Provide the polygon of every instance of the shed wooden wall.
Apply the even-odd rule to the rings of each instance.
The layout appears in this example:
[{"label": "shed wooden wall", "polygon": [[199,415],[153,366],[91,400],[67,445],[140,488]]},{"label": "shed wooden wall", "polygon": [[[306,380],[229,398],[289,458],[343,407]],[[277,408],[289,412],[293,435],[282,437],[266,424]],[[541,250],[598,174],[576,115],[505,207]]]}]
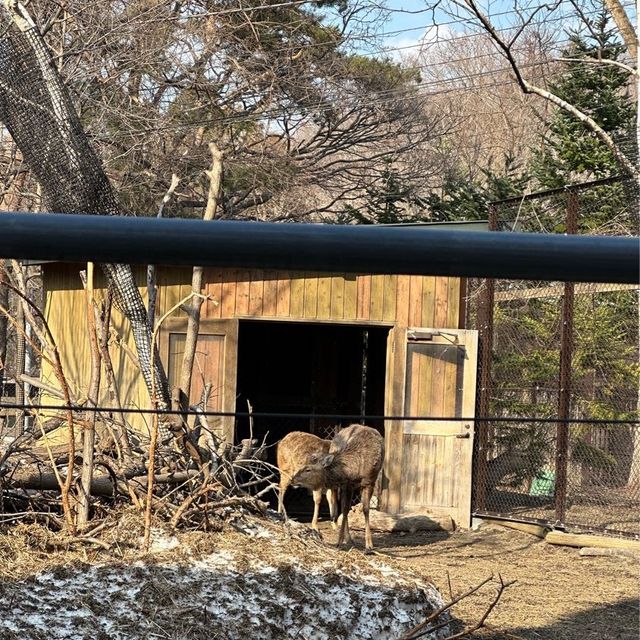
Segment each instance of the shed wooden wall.
[{"label": "shed wooden wall", "polygon": [[[212,297],[203,306],[202,315],[203,319],[256,318],[307,321],[326,321],[360,323],[377,323],[403,327],[458,328],[461,319],[460,278],[422,276],[329,274],[230,269],[206,269],[205,274],[205,293]],[[44,266],[44,286],[46,293],[46,316],[60,351],[65,372],[77,395],[86,390],[89,374],[89,349],[86,326],[86,298],[78,273],[86,266],[54,263]],[[115,308],[112,315],[113,326],[125,348],[112,344],[111,352],[123,406],[149,408],[149,402],[144,382],[127,351],[135,355],[135,347],[128,323]],[[160,317],[191,292],[191,268],[160,267],[157,272],[158,294],[157,317]],[[145,267],[135,267],[134,274],[142,296],[147,299]],[[104,295],[105,280],[96,268],[96,298]],[[57,387],[51,368],[44,362],[42,377]],[[131,422],[143,431],[149,420],[139,417]],[[104,391],[100,402],[111,405],[112,401]],[[174,311],[173,317],[185,317],[184,312]],[[59,403],[51,397],[47,401]]]},{"label": "shed wooden wall", "polygon": [[[460,319],[460,290],[461,282],[459,278],[422,276],[329,274],[228,269],[207,269],[205,275],[206,288],[204,292],[220,303],[206,302],[203,308],[203,317],[224,319],[236,317],[349,322],[373,322],[412,327],[458,328]],[[190,269],[160,270],[158,281],[160,288],[158,307],[160,316],[190,293]],[[177,316],[185,314],[178,311]]]},{"label": "shed wooden wall", "polygon": [[[46,264],[43,269],[43,283],[45,294],[45,315],[59,350],[65,376],[76,397],[81,398],[87,391],[90,372],[90,352],[87,328],[87,298],[79,276],[80,271],[86,269],[86,264]],[[135,357],[135,345],[129,323],[114,306],[111,318],[112,329],[122,342],[123,347],[115,345],[112,339],[110,350],[122,405],[128,408],[150,408],[150,403],[144,382],[131,357]],[[143,298],[147,302],[146,283],[146,268],[137,266],[134,270],[135,281]],[[106,290],[106,282],[100,270],[96,266],[95,275],[95,296],[98,301],[104,297]],[[151,424],[150,416],[131,415],[132,426],[142,431],[148,430]],[[51,367],[47,362],[43,362],[41,377],[55,387],[59,386]],[[106,381],[103,373],[101,384],[100,403],[106,406],[115,405],[106,388]],[[60,400],[46,395],[42,398],[45,404],[61,404]]]}]

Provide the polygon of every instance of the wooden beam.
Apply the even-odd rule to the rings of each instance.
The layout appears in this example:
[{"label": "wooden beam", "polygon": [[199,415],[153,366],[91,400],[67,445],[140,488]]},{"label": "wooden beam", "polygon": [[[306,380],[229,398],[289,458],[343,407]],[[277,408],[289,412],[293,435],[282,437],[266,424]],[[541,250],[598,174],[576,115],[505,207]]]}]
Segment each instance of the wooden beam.
[{"label": "wooden beam", "polygon": [[[557,285],[547,287],[531,288],[509,291],[497,291],[494,298],[496,302],[524,299],[529,299],[551,297],[559,297],[564,294],[564,285]],[[597,284],[593,283],[586,285],[578,285],[577,295],[585,293],[597,293],[621,291],[631,291],[638,290],[640,287],[634,284]],[[583,291],[582,286],[588,287],[588,291]]]},{"label": "wooden beam", "polygon": [[618,548],[640,551],[640,540],[602,536],[589,534],[574,534],[557,531],[549,531],[545,537],[545,542],[557,545],[577,547]]}]

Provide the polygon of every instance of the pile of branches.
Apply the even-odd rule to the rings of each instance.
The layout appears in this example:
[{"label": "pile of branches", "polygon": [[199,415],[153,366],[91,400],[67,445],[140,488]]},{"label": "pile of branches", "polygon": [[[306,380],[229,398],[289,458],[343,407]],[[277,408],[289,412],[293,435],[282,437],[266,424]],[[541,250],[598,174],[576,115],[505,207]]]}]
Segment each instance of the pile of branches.
[{"label": "pile of branches", "polygon": [[[124,452],[117,435],[122,432],[122,425],[110,417],[99,414],[95,422],[96,442],[89,488],[93,513],[111,508],[117,503],[130,502],[150,517],[152,513],[176,528],[195,530],[218,529],[220,520],[237,511],[264,515],[268,506],[261,498],[275,487],[276,469],[266,462],[266,445],[254,438],[244,439],[236,447],[219,438],[201,413],[191,426],[182,414],[167,421],[173,437],[168,442],[152,443],[129,431]],[[82,502],[82,479],[89,461],[83,460],[82,453],[76,450],[70,460],[69,444],[37,446],[37,436],[52,429],[66,425],[66,414],[43,421],[41,432],[26,431],[0,453],[0,491],[4,516],[39,515],[71,533],[77,531],[77,505]],[[95,412],[78,408],[73,411],[74,426],[82,428],[92,423]],[[75,526],[69,527],[65,512],[65,501],[71,512],[71,521]]]}]

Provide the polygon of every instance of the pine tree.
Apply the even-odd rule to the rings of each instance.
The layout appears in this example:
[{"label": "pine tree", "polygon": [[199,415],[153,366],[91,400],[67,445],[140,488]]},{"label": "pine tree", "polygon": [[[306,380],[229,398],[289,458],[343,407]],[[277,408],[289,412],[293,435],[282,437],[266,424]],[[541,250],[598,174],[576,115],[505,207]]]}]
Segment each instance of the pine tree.
[{"label": "pine tree", "polygon": [[440,193],[432,193],[425,200],[428,206],[430,219],[434,221],[479,220],[486,219],[488,207],[490,202],[518,195],[524,191],[529,178],[517,160],[510,155],[506,155],[503,160],[503,167],[498,171],[482,170],[483,176],[482,181],[472,180],[461,174],[446,176]]},{"label": "pine tree", "polygon": [[395,169],[392,159],[385,159],[378,181],[366,189],[366,201],[363,207],[358,208],[351,205],[346,206],[343,213],[338,219],[338,223],[375,224],[386,224],[418,221],[424,219],[423,211],[426,205],[425,201],[416,193],[416,188],[403,179],[400,173]]},{"label": "pine tree", "polygon": [[[628,92],[629,74],[623,69],[615,65],[577,62],[567,62],[563,73],[550,87],[551,91],[593,118],[622,148],[631,148],[635,129],[635,106]],[[541,188],[558,188],[567,184],[616,175],[621,172],[618,162],[614,155],[586,125],[562,109],[558,109],[554,116],[540,151],[532,164],[532,173]],[[616,39],[608,11],[601,3],[599,12],[593,20],[586,19],[587,33],[574,32],[570,34],[570,43],[563,53],[563,58],[580,59],[588,58],[618,61],[626,49]]]}]

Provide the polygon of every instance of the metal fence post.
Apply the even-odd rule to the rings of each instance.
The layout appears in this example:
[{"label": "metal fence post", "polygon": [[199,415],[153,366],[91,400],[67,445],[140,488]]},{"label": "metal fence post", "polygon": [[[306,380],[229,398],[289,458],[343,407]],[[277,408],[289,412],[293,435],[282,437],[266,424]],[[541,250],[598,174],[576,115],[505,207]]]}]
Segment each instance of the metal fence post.
[{"label": "metal fence post", "polygon": [[[558,524],[564,524],[566,508],[567,486],[567,475],[569,448],[569,423],[571,404],[571,369],[573,349],[574,282],[567,282],[564,286],[564,292],[562,306],[561,346],[560,357],[558,410],[559,421],[557,425],[556,452],[555,517]],[[566,234],[577,234],[578,196],[575,190],[570,190],[568,194],[566,214]]]},{"label": "metal fence post", "polygon": [[[485,290],[480,309],[479,327],[480,331],[480,370],[477,413],[482,420],[476,422],[476,435],[475,494],[475,501],[474,510],[485,511],[487,507],[486,503],[487,493],[487,463],[489,422],[485,419],[488,415],[491,390],[491,367],[493,343],[495,284],[495,279],[485,279]],[[496,206],[491,204],[489,208],[488,225],[489,231],[497,231],[497,223]]]}]

